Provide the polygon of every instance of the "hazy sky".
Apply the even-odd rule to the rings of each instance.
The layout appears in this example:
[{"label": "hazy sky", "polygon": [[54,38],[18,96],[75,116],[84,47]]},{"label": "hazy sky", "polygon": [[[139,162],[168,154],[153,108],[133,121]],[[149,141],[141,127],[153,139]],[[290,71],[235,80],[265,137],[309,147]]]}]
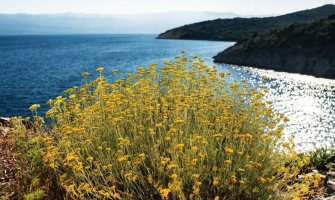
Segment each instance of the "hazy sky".
[{"label": "hazy sky", "polygon": [[127,13],[156,12],[180,10],[191,11],[205,11],[228,12],[233,12],[239,14],[263,15],[270,14],[280,14],[310,8],[317,7],[326,4],[335,4],[335,0],[0,0],[0,13],[62,13],[66,12],[79,13],[100,13],[98,14]]}]

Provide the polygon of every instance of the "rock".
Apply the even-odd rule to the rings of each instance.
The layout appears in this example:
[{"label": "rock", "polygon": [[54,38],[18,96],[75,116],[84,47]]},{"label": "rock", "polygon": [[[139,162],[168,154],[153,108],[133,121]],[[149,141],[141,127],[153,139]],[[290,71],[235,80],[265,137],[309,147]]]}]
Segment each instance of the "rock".
[{"label": "rock", "polygon": [[0,135],[4,135],[4,136],[8,134],[10,130],[10,128],[8,127],[4,127],[0,126]]},{"label": "rock", "polygon": [[304,177],[308,176],[312,176],[317,173],[319,174],[321,179],[321,183],[319,183],[323,186],[326,185],[326,184],[328,180],[328,176],[321,173],[317,170],[313,170],[313,171],[307,174],[303,175],[298,175],[298,179],[304,179]]},{"label": "rock", "polygon": [[335,194],[334,196],[327,197],[320,199],[323,200],[335,200]]},{"label": "rock", "polygon": [[[4,128],[10,127],[10,118],[2,117],[0,117],[0,133],[3,133],[4,132]],[[29,121],[27,121],[23,119],[22,122],[22,123],[26,128],[27,129],[32,129],[33,127],[33,123],[32,123]]]},{"label": "rock", "polygon": [[0,135],[6,135],[8,134],[10,130],[9,125],[10,127],[10,118],[6,118],[0,117]]},{"label": "rock", "polygon": [[335,181],[333,180],[328,180],[326,186],[326,192],[329,194],[335,194]]},{"label": "rock", "polygon": [[307,176],[312,176],[317,173],[320,174],[320,178],[322,179],[326,179],[326,175],[325,175],[321,173],[317,170],[313,170],[312,172],[302,175],[298,175],[298,178],[301,179],[302,179]]},{"label": "rock", "polygon": [[335,172],[327,172],[327,174],[326,174],[328,179],[335,179]]},{"label": "rock", "polygon": [[10,118],[8,118],[0,117],[0,126],[7,127],[10,125]]}]

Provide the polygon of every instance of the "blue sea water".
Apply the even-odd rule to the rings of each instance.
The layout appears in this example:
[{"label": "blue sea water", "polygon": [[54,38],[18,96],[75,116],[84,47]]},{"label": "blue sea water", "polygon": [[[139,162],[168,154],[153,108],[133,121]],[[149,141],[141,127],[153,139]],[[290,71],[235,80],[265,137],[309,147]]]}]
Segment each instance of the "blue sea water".
[{"label": "blue sea water", "polygon": [[[40,111],[42,115],[48,108],[45,103],[49,99],[61,95],[64,90],[75,85],[80,85],[82,80],[81,73],[87,71],[91,74],[96,74],[95,69],[101,66],[105,67],[105,75],[112,80],[111,70],[119,69],[119,77],[133,71],[140,65],[144,67],[151,63],[161,64],[167,59],[171,59],[185,49],[188,55],[197,55],[203,57],[208,64],[213,65],[212,56],[234,44],[230,42],[199,41],[185,40],[161,40],[155,39],[156,35],[50,35],[48,36],[0,36],[0,116],[30,116],[28,108],[31,104],[38,103],[42,105]],[[252,86],[263,85],[270,91],[266,98],[274,102],[273,109],[289,117],[290,121],[286,128],[286,136],[295,135],[298,148],[305,150],[311,149],[318,145],[334,146],[335,142],[335,81],[309,76],[264,70],[241,66],[232,66],[222,64],[217,65],[220,70],[232,72],[234,78],[239,80],[244,79]],[[269,77],[266,81],[262,81],[263,76]]]},{"label": "blue sea water", "polygon": [[87,71],[91,74],[96,74],[95,69],[100,66],[105,67],[105,72],[106,76],[111,75],[111,69],[119,69],[121,76],[136,69],[139,66],[145,66],[151,63],[161,63],[167,59],[171,59],[178,54],[182,50],[186,50],[188,54],[196,54],[210,60],[213,55],[230,45],[230,43],[201,41],[161,40],[155,39],[156,35],[61,35],[57,36],[10,36],[0,37],[0,116],[12,116],[21,115],[26,116],[30,114],[28,107],[34,103],[40,103],[44,112],[46,108],[45,103],[48,99],[61,95],[64,90],[75,85],[80,84],[82,79],[81,73]]}]

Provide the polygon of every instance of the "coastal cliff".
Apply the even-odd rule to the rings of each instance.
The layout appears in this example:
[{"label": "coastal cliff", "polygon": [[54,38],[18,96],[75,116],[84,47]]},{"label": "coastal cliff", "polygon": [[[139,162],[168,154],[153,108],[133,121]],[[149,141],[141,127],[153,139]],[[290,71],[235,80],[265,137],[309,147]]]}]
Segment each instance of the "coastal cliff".
[{"label": "coastal cliff", "polygon": [[312,75],[320,77],[335,79],[335,14],[326,18],[314,21],[315,22],[304,24],[295,24],[282,28],[272,29],[272,30],[254,35],[248,39],[239,42],[214,57],[214,62],[250,66],[267,69]]},{"label": "coastal cliff", "polygon": [[240,41],[247,38],[252,36],[254,33],[285,26],[289,25],[293,23],[305,23],[313,21],[317,19],[323,18],[335,13],[335,5],[324,5],[324,6],[312,9],[300,11],[279,16],[273,17],[269,17],[259,18],[255,17],[251,18],[243,18],[223,19],[219,19],[207,21],[186,25],[169,30],[163,33],[158,36],[159,39],[185,39],[208,40],[231,41]]}]

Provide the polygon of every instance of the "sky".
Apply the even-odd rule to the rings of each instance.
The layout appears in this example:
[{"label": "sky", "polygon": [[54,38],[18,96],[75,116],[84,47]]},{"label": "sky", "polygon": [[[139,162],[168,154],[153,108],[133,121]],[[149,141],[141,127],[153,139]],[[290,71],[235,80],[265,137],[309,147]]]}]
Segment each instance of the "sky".
[{"label": "sky", "polygon": [[231,12],[243,15],[261,15],[282,14],[300,10],[312,8],[324,5],[325,4],[335,4],[335,0],[0,0],[0,13],[28,13],[32,14],[53,13],[78,13],[101,14],[135,13],[152,12],[181,11],[201,11],[224,12]]}]

